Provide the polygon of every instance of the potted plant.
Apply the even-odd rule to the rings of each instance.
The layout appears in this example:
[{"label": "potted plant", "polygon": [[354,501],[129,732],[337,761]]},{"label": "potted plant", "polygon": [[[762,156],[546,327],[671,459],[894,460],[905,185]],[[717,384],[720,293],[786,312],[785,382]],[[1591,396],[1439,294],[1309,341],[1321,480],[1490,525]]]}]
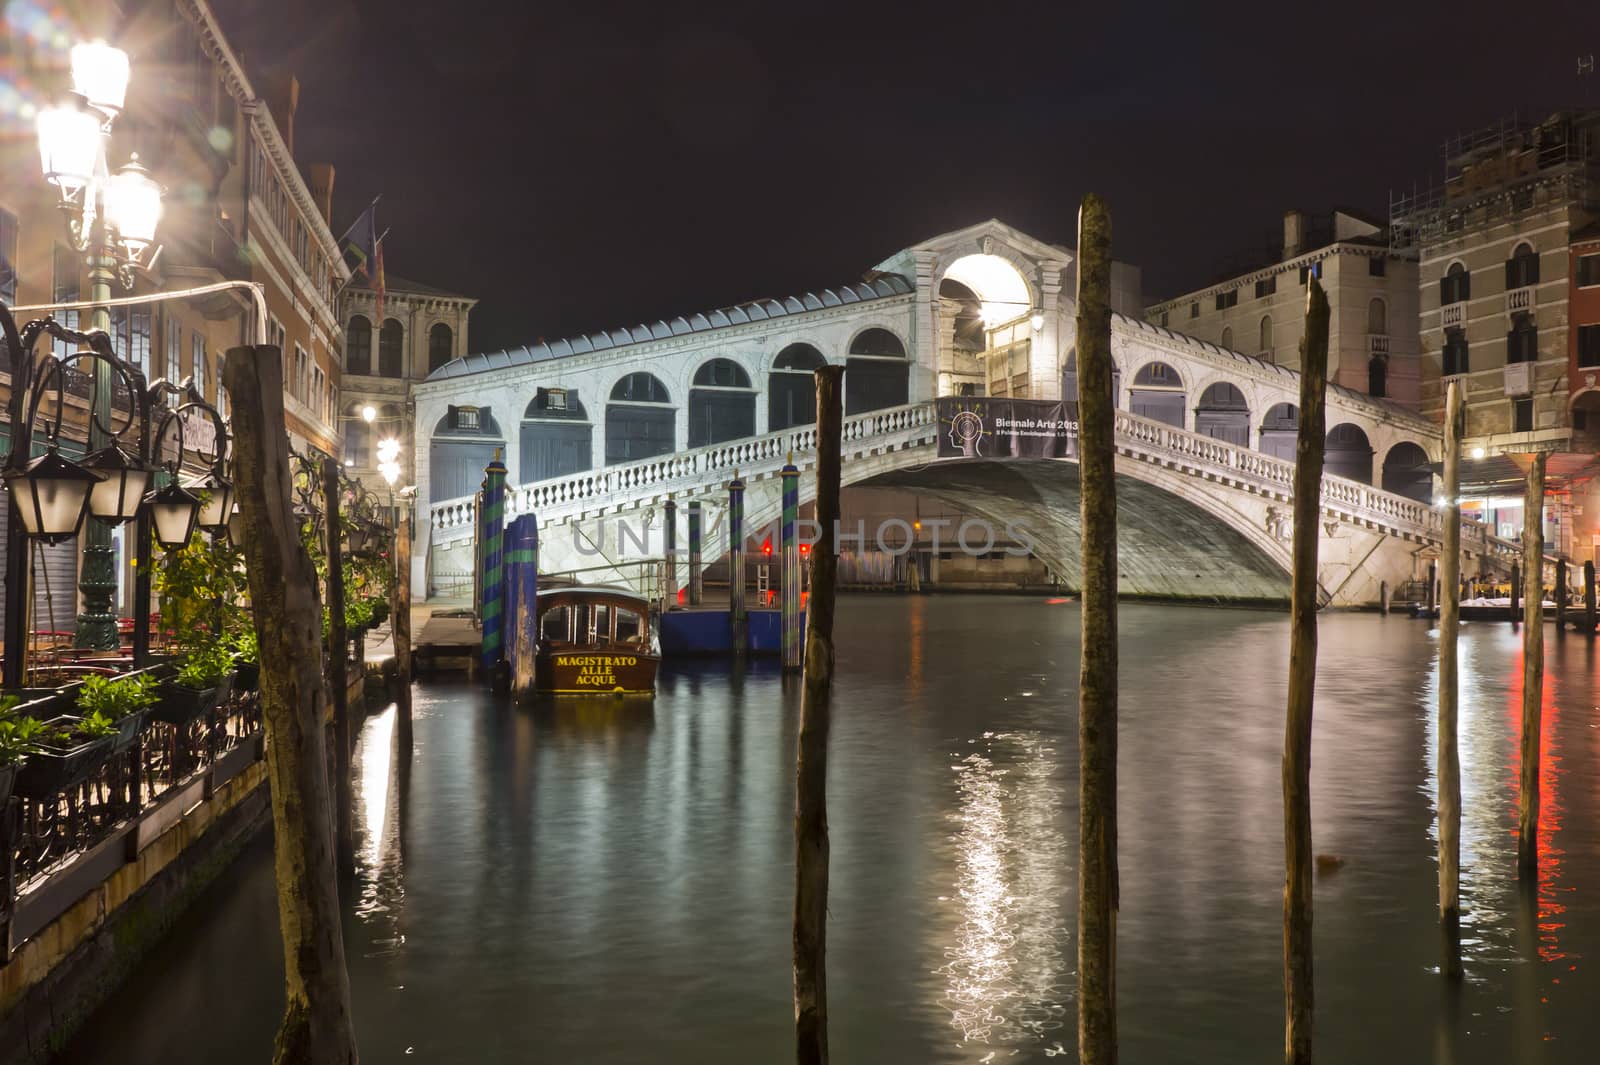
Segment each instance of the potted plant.
[{"label": "potted plant", "polygon": [[111,753],[119,733],[117,725],[98,711],[86,718],[64,715],[43,722],[38,732],[38,749],[25,758],[16,776],[15,794],[25,799],[46,800],[83,782],[102,766]]},{"label": "potted plant", "polygon": [[26,757],[38,753],[43,725],[38,719],[30,715],[16,712],[19,700],[14,694],[0,698],[0,810],[4,809],[12,794],[20,766]]},{"label": "potted plant", "polygon": [[253,626],[248,626],[228,636],[227,645],[235,664],[234,680],[240,691],[254,691],[258,688],[260,671],[258,638]]},{"label": "potted plant", "polygon": [[192,650],[172,678],[162,683],[159,690],[159,699],[151,713],[153,719],[176,725],[182,725],[211,710],[225,697],[231,686],[233,658],[221,643],[211,643]]},{"label": "potted plant", "polygon": [[116,725],[118,733],[111,753],[116,753],[132,745],[150,709],[158,699],[155,679],[146,672],[115,677],[93,676],[85,678],[78,690],[76,705],[81,715],[88,719],[98,714]]}]

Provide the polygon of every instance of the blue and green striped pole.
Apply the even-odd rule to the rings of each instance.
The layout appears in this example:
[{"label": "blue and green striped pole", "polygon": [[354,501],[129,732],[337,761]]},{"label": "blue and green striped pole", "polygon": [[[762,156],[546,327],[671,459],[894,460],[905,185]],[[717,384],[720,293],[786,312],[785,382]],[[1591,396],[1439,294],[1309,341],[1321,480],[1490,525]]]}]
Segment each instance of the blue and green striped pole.
[{"label": "blue and green striped pole", "polygon": [[692,608],[701,606],[703,590],[701,561],[702,557],[702,503],[697,500],[689,504],[688,530],[689,604]]},{"label": "blue and green striped pole", "polygon": [[536,687],[535,664],[537,649],[537,517],[529,513],[513,520],[508,530],[506,558],[506,609],[511,688],[513,697],[522,700],[533,696]]},{"label": "blue and green striped pole", "polygon": [[744,520],[744,504],[745,484],[735,470],[735,476],[728,486],[729,498],[729,585],[731,640],[734,653],[742,656],[748,651],[748,618],[745,599],[746,589]]},{"label": "blue and green striped pole", "polygon": [[486,468],[482,502],[483,524],[483,560],[480,578],[482,588],[481,607],[482,642],[480,663],[486,678],[492,678],[504,658],[504,638],[505,634],[503,532],[504,505],[507,470],[497,449],[494,458]]},{"label": "blue and green striped pole", "polygon": [[798,535],[799,487],[800,472],[794,464],[792,451],[781,471],[782,507],[780,530],[781,651],[784,671],[801,671],[803,658],[803,634],[801,622],[801,574]]}]

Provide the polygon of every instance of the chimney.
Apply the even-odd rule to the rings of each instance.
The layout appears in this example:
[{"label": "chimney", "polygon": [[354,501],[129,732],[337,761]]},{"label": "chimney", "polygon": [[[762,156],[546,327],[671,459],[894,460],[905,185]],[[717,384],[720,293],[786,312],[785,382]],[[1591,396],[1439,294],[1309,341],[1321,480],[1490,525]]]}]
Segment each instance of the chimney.
[{"label": "chimney", "polygon": [[1297,210],[1288,210],[1283,215],[1283,259],[1289,259],[1306,250],[1306,218],[1304,212]]},{"label": "chimney", "polygon": [[331,225],[331,206],[335,175],[334,165],[328,163],[313,163],[307,165],[307,175],[310,191],[320,213],[325,221]]},{"label": "chimney", "polygon": [[271,87],[268,101],[269,109],[292,158],[294,151],[294,118],[298,106],[299,86],[297,79],[291,74]]}]

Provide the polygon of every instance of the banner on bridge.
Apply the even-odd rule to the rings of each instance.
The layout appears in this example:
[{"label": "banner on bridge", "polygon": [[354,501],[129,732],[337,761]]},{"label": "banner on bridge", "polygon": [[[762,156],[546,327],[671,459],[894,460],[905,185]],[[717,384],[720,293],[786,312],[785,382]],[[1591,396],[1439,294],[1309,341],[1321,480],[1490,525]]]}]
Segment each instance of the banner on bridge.
[{"label": "banner on bridge", "polygon": [[943,458],[1077,458],[1078,406],[1077,402],[979,397],[941,397],[935,401],[939,427],[937,456]]}]

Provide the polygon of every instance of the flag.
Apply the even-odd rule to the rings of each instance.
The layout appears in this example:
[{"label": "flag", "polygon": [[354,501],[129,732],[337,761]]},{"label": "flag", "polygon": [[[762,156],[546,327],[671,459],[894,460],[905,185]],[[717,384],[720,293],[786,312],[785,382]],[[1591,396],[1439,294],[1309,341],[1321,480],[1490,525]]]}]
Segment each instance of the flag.
[{"label": "flag", "polygon": [[379,199],[375,199],[372,203],[340,239],[340,247],[355,272],[359,272],[370,280],[375,266],[378,240],[375,222],[375,209]]},{"label": "flag", "polygon": [[376,319],[381,330],[384,321],[386,292],[383,253],[383,240],[380,236],[375,243],[374,257],[374,267],[372,275],[371,284],[375,294],[375,309]]}]

